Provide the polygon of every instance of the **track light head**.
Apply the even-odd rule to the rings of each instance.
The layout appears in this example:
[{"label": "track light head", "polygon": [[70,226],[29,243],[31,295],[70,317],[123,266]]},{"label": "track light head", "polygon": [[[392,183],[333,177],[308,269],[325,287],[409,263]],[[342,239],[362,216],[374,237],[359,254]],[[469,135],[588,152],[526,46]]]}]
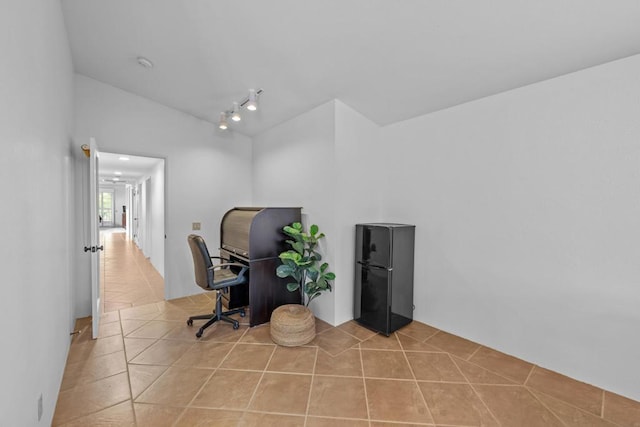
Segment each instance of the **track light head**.
[{"label": "track light head", "polygon": [[256,111],[257,109],[257,95],[255,90],[254,89],[250,89],[249,91],[249,95],[248,100],[245,106],[246,109],[250,111]]},{"label": "track light head", "polygon": [[222,112],[220,115],[219,125],[218,123],[218,125],[219,129],[224,130],[228,129],[228,124],[226,118],[226,113]]},{"label": "track light head", "polygon": [[233,104],[233,108],[231,116],[231,119],[236,122],[238,122],[242,119],[241,118],[239,111],[239,106],[238,102],[234,102]]}]

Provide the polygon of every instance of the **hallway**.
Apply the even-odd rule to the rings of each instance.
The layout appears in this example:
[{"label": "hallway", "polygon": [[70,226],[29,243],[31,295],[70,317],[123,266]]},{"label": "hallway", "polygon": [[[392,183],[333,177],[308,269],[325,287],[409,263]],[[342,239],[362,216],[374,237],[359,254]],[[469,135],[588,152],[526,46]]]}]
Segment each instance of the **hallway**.
[{"label": "hallway", "polygon": [[101,289],[103,305],[103,312],[110,312],[141,305],[164,301],[164,281],[162,277],[132,240],[128,239],[123,228],[107,228],[100,231],[101,240],[104,247],[101,259]]}]

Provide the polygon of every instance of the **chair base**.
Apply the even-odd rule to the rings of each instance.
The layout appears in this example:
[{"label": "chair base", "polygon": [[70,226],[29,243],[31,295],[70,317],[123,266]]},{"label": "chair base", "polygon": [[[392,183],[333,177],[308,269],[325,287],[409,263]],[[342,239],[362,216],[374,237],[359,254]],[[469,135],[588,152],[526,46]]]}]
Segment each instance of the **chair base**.
[{"label": "chair base", "polygon": [[195,334],[197,338],[201,337],[205,329],[220,320],[228,322],[232,324],[234,329],[239,329],[239,322],[229,317],[232,314],[240,313],[240,317],[245,317],[245,308],[239,308],[223,312],[221,298],[222,295],[219,291],[216,300],[216,307],[213,313],[209,314],[190,316],[187,321],[187,325],[192,326],[193,324],[193,320],[208,320],[203,326],[199,328],[198,332]]}]

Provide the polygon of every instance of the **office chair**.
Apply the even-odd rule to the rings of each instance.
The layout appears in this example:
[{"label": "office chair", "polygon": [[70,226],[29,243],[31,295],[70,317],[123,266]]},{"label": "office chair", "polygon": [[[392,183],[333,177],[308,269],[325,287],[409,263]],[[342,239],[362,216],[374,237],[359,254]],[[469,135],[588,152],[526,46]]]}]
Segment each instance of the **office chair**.
[{"label": "office chair", "polygon": [[232,314],[240,313],[241,318],[245,316],[244,308],[235,309],[225,312],[222,311],[222,292],[228,292],[229,287],[244,284],[248,282],[248,267],[239,263],[226,262],[218,264],[213,264],[212,259],[219,259],[223,261],[229,261],[220,257],[211,257],[203,238],[198,235],[190,234],[187,239],[193,258],[196,283],[205,290],[210,291],[216,291],[216,300],[215,311],[211,314],[192,316],[188,318],[187,325],[192,326],[195,319],[208,319],[208,321],[200,328],[196,334],[197,339],[201,337],[205,329],[217,321],[222,320],[232,323],[234,329],[239,329],[239,322],[227,316]]}]

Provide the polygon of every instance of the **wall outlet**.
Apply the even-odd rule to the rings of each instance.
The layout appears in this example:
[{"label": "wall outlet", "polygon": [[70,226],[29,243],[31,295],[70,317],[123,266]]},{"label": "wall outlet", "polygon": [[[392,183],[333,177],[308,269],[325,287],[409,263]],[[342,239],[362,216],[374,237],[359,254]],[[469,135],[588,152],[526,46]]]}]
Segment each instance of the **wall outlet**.
[{"label": "wall outlet", "polygon": [[43,413],[43,398],[42,393],[41,393],[38,399],[37,404],[38,421],[40,421],[42,417]]},{"label": "wall outlet", "polygon": [[200,230],[201,228],[201,223],[199,222],[193,222],[192,225],[192,230]]}]

